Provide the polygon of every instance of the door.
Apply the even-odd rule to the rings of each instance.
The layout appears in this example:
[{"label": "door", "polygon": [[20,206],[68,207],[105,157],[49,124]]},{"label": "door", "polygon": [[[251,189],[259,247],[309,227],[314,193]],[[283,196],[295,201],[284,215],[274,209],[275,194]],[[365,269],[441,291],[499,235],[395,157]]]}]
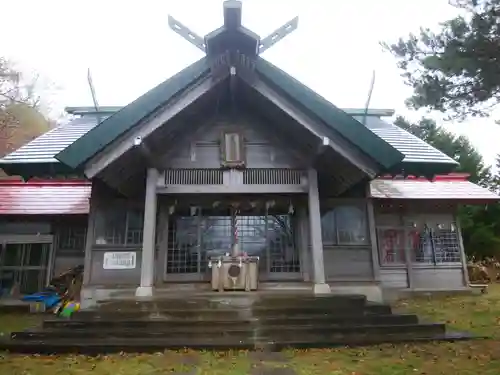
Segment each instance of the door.
[{"label": "door", "polygon": [[51,249],[51,243],[18,243],[4,242],[0,247],[0,289],[2,295],[9,294],[13,286],[17,285],[21,294],[28,294],[40,291],[47,285],[49,274],[49,264]]},{"label": "door", "polygon": [[192,281],[210,281],[208,262],[209,258],[231,253],[234,242],[238,242],[240,251],[251,256],[259,256],[259,279],[266,280],[301,279],[299,255],[295,240],[295,215],[286,213],[285,209],[270,213],[263,207],[240,210],[234,217],[229,207],[214,209],[193,209],[170,216],[169,220],[168,241],[164,280],[173,282]]},{"label": "door", "polygon": [[191,281],[209,281],[210,277],[208,265],[208,260],[212,257],[218,256],[231,251],[232,240],[231,235],[231,216],[225,215],[219,211],[211,210],[204,210],[202,215],[201,210],[197,209],[188,213],[182,211],[175,215],[171,215],[168,220],[168,230],[167,251],[164,281],[176,282]]},{"label": "door", "polygon": [[297,280],[302,280],[300,265],[299,252],[296,243],[296,233],[297,221],[295,215],[282,212],[278,212],[264,216],[266,222],[267,232],[264,258],[266,267],[267,275],[262,275],[262,278],[266,277],[270,280],[286,280],[290,279]]}]

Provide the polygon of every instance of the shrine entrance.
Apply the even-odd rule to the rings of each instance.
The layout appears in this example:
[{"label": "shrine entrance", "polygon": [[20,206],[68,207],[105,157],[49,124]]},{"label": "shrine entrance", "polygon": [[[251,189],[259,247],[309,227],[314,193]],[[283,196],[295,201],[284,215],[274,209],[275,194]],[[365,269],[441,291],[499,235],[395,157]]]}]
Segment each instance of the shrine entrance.
[{"label": "shrine entrance", "polygon": [[186,201],[185,203],[171,204],[167,207],[170,213],[168,220],[168,234],[164,272],[164,280],[168,282],[181,282],[210,281],[208,262],[211,257],[230,254],[236,242],[240,253],[251,256],[259,256],[259,279],[264,280],[299,280],[301,275],[297,235],[298,222],[293,200],[285,198],[273,199],[255,199],[248,201],[241,199],[217,199],[210,202],[198,202]]}]

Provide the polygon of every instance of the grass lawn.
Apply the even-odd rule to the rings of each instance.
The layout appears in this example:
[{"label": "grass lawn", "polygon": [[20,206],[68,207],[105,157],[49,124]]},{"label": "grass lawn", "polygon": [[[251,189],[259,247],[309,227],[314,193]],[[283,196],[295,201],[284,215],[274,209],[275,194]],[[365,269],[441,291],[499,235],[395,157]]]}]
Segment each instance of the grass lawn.
[{"label": "grass lawn", "polygon": [[[167,352],[154,355],[115,355],[92,358],[81,356],[28,356],[0,354],[0,374],[22,375],[96,374],[131,375],[168,374],[239,375],[244,374],[261,375],[291,375],[295,374],[348,375],[360,374],[379,375],[428,374],[479,375],[500,375],[500,285],[490,286],[489,294],[480,296],[462,296],[430,299],[426,298],[402,301],[397,304],[398,310],[414,312],[429,321],[445,322],[452,328],[492,336],[492,339],[452,343],[435,343],[412,345],[386,345],[355,349],[345,348],[321,350],[288,351],[274,357],[256,358],[256,354],[243,351],[222,353],[200,352]],[[32,323],[34,318],[21,318],[7,315],[0,317],[0,335]]]}]

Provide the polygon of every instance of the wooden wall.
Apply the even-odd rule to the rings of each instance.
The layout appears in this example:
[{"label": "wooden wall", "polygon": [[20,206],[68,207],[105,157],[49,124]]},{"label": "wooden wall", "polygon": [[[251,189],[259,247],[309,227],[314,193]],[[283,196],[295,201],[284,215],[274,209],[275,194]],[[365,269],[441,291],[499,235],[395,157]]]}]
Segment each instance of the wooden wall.
[{"label": "wooden wall", "polygon": [[[23,241],[35,243],[38,236],[42,236],[45,238],[51,238],[52,246],[52,254],[50,258],[49,270],[51,276],[60,274],[70,268],[84,264],[85,242],[85,233],[87,225],[87,217],[82,215],[61,217],[57,216],[44,216],[43,215],[30,217],[24,216],[5,216],[0,218],[0,241],[8,243],[12,241],[19,243]],[[70,232],[82,234],[78,239],[73,239],[65,240]]]},{"label": "wooden wall", "polygon": [[249,115],[243,115],[236,121],[231,121],[224,117],[217,118],[209,122],[194,134],[190,134],[190,139],[181,139],[179,145],[166,154],[161,163],[168,168],[217,168],[221,166],[220,159],[221,155],[220,142],[223,131],[237,130],[245,138],[246,164],[248,168],[298,168],[302,166],[303,162],[297,152],[293,150],[291,145],[280,142],[280,134],[275,133],[274,127],[260,120],[253,118]]},{"label": "wooden wall", "polygon": [[[459,289],[465,287],[463,248],[461,248],[462,258],[460,262],[436,264],[411,261],[407,264],[391,265],[382,263],[380,269],[381,281],[383,286],[390,288],[432,289]],[[423,202],[410,201],[397,203],[380,200],[376,206],[375,213],[375,219],[377,227],[390,228],[401,228],[408,227],[410,221],[416,223],[420,226],[425,224],[431,227],[439,223],[454,223],[457,228],[457,232],[460,248],[462,246],[458,232],[460,228],[456,219],[457,205],[422,201]]]}]

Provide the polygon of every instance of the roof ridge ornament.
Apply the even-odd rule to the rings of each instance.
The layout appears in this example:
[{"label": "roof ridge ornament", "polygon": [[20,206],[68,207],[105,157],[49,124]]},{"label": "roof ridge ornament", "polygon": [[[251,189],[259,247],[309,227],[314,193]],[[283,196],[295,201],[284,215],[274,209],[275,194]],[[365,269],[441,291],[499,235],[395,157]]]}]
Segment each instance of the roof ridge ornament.
[{"label": "roof ridge ornament", "polygon": [[264,38],[261,39],[259,35],[241,25],[242,13],[242,2],[239,0],[227,0],[223,2],[224,25],[202,37],[192,31],[186,26],[169,15],[168,18],[168,23],[171,29],[183,38],[206,54],[210,61],[212,69],[213,75],[228,74],[231,67],[242,67],[236,71],[253,71],[256,57],[270,48],[298,28],[298,17],[294,18],[283,25]]}]

